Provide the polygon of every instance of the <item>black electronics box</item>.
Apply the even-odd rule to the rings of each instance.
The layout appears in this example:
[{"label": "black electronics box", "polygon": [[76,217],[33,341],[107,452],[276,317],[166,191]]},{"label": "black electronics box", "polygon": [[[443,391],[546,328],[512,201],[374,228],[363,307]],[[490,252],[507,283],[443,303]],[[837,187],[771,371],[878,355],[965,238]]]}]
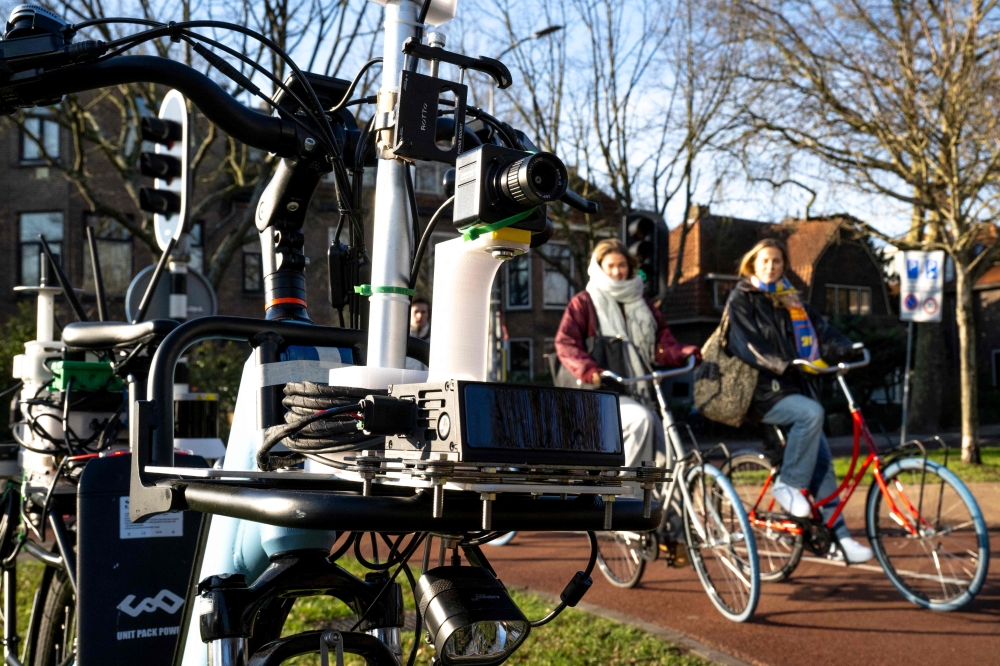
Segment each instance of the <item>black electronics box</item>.
[{"label": "black electronics box", "polygon": [[[201,564],[195,562],[203,514],[191,511],[162,514],[144,523],[132,523],[128,514],[131,456],[127,454],[94,459],[86,465],[79,484],[77,515],[78,647],[77,665],[84,666],[170,666],[179,637],[193,568]],[[206,461],[199,456],[175,455],[175,465],[189,467],[207,467]]]},{"label": "black electronics box", "polygon": [[416,401],[418,408],[416,429],[411,436],[390,436],[386,438],[386,456],[408,459],[520,465],[624,466],[625,460],[617,394],[609,392],[454,380],[433,383],[394,385],[389,388],[389,395],[396,398]]}]

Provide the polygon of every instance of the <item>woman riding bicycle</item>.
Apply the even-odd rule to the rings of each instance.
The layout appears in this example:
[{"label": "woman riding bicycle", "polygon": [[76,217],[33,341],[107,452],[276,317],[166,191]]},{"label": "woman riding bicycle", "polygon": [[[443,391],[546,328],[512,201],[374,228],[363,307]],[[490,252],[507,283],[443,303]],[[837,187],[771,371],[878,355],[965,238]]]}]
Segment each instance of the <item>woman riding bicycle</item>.
[{"label": "woman riding bicycle", "polygon": [[[643,297],[643,280],[636,274],[638,263],[623,243],[614,238],[599,242],[593,251],[588,272],[590,278],[585,291],[576,294],[567,306],[555,338],[555,347],[560,363],[584,385],[601,386],[603,370],[611,370],[624,377],[635,377],[650,373],[653,365],[680,367],[689,355],[694,354],[700,359],[698,346],[680,344],[673,336],[661,312]],[[635,385],[632,395],[620,397],[620,410],[627,466],[638,466],[642,461],[655,460],[660,464],[664,463],[665,444],[659,418],[649,407],[656,403],[651,388],[643,383]],[[603,363],[623,367],[604,367],[593,357],[596,336],[615,340],[604,348]]]},{"label": "woman riding bicycle", "polygon": [[[797,359],[838,362],[852,355],[852,342],[801,301],[796,290],[784,275],[789,260],[786,246],[776,239],[764,239],[745,255],[740,262],[740,280],[727,301],[729,316],[728,351],[760,372],[751,405],[751,416],[766,424],[789,427],[779,478],[772,489],[772,496],[792,516],[806,518],[812,515],[811,505],[804,492],[809,492],[818,500],[834,493],[838,487],[829,446],[823,431],[825,415],[811,382],[792,362]],[[851,538],[844,519],[840,516],[834,526],[834,532],[849,562],[858,563],[873,558],[873,550]],[[826,521],[835,510],[839,501],[833,501],[820,508]]]}]

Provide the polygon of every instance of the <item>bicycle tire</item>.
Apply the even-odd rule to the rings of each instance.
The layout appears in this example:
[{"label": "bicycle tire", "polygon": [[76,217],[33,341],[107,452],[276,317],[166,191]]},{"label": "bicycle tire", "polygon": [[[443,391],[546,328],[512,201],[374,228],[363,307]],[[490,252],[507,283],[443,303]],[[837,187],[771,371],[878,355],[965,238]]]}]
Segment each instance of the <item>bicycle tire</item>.
[{"label": "bicycle tire", "polygon": [[[889,579],[907,600],[923,608],[940,611],[955,611],[968,604],[983,587],[989,567],[989,540],[985,522],[973,495],[959,478],[941,465],[921,458],[905,458],[891,463],[882,474],[896,507],[916,504],[918,512],[926,524],[936,526],[914,537],[890,517],[887,503],[877,482],[870,488],[866,504],[867,532],[876,557]],[[908,519],[913,514],[910,509],[899,509]],[[922,482],[924,495],[913,496]],[[942,522],[947,522],[947,529],[942,529]]]},{"label": "bicycle tire", "polygon": [[71,583],[63,570],[57,570],[53,576],[44,598],[37,637],[32,653],[34,666],[58,666],[66,662],[69,652],[76,650],[76,602]]},{"label": "bicycle tire", "polygon": [[[781,531],[776,531],[765,525],[752,524],[760,565],[760,577],[763,582],[778,582],[786,580],[794,571],[800,562],[804,549],[805,540],[803,534],[794,535]],[[726,470],[726,474],[748,513],[755,506],[763,484],[773,466],[769,457],[765,454],[754,451],[746,451],[734,453]],[[768,497],[763,498],[762,503],[769,502]]]},{"label": "bicycle tire", "polygon": [[499,538],[488,542],[484,545],[497,546],[504,546],[510,543],[516,535],[518,533],[516,531],[512,531],[507,533],[503,536]]},{"label": "bicycle tire", "polygon": [[643,555],[644,547],[640,540],[633,543],[632,533],[616,532],[596,532],[598,548],[597,557],[598,567],[607,580],[614,586],[625,589],[634,588],[639,582],[644,572],[646,561]]},{"label": "bicycle tire", "polygon": [[[753,532],[741,500],[723,473],[711,465],[701,465],[689,471],[686,481],[692,503],[685,503],[685,531],[689,557],[712,603],[723,616],[734,622],[746,622],[753,614],[759,600],[761,582],[760,569]],[[704,527],[708,541],[704,543],[693,523],[694,514]]]}]

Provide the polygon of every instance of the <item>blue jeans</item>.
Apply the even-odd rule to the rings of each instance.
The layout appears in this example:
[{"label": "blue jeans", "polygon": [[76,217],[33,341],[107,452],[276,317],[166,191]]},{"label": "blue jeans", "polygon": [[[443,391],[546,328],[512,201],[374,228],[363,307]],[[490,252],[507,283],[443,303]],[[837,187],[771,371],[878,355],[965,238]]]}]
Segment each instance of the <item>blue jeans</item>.
[{"label": "blue jeans", "polygon": [[[824,408],[816,401],[802,395],[791,395],[782,399],[770,409],[761,421],[766,424],[791,427],[788,433],[779,479],[789,486],[799,489],[807,489],[814,498],[821,499],[830,495],[837,489],[838,483],[834,472],[832,456],[827,440],[822,430],[825,416]],[[842,539],[850,535],[843,517],[839,516],[833,527],[835,534]],[[820,508],[824,521],[828,520],[839,504],[839,497]]]}]

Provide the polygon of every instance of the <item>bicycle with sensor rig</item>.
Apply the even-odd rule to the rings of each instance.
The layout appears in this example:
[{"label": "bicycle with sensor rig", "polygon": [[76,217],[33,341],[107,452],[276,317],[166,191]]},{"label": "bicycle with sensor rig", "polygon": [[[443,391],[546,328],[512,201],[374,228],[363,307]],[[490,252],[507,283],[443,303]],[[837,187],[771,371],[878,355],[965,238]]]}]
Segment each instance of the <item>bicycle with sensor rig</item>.
[{"label": "bicycle with sensor rig", "polygon": [[[245,144],[274,153],[282,159],[259,204],[256,217],[264,264],[265,320],[210,316],[182,324],[164,338],[152,360],[148,380],[129,379],[130,496],[127,515],[138,524],[185,509],[213,516],[199,538],[198,573],[181,604],[165,604],[181,617],[173,664],[227,666],[278,664],[297,655],[319,652],[324,662],[342,664],[345,653],[359,654],[370,664],[414,663],[417,639],[403,658],[401,576],[412,576],[407,563],[423,545],[425,566],[414,588],[418,609],[416,638],[425,628],[443,664],[499,664],[523,644],[532,629],[548,622],[586,593],[597,558],[595,537],[586,569],[572,576],[554,613],[530,622],[511,600],[479,546],[511,530],[650,530],[661,520],[659,504],[631,498],[634,483],[661,484],[670,477],[664,467],[625,468],[617,399],[613,393],[493,384],[485,381],[489,291],[499,265],[544,243],[552,233],[545,207],[558,201],[591,213],[597,206],[568,191],[568,171],[555,155],[538,151],[526,136],[466,102],[465,69],[486,72],[500,88],[512,85],[510,73],[500,61],[449,52],[441,39],[423,44],[425,22],[439,25],[454,16],[455,4],[440,0],[387,0],[381,87],[371,120],[360,128],[345,110],[357,83],[302,72],[278,46],[246,27],[215,21],[158,22],[106,18],[71,26],[47,15],[22,36],[3,40],[0,113],[58,101],[61,95],[134,81],[149,81],[177,88],[224,132]],[[244,369],[229,444],[221,469],[180,467],[174,453],[173,375],[178,360],[191,345],[210,338],[249,342],[253,351]],[[360,326],[359,298],[369,298],[368,330],[317,326],[308,317],[302,228],[310,199],[326,173],[333,173],[339,214],[352,244],[330,247],[330,271],[346,288],[352,324]],[[407,316],[416,272],[443,207],[420,232],[409,165],[427,160],[454,164],[458,173],[451,217],[462,237],[436,245],[432,345],[407,338]],[[275,109],[271,116],[247,109],[203,74],[167,58],[123,55],[142,41],[167,37],[188,43],[206,62]],[[318,594],[341,598],[356,614],[350,632],[316,631],[281,635],[294,599]],[[277,53],[293,72],[284,81],[197,31],[201,28],[234,29]],[[146,28],[118,42],[71,42],[74,35],[100,21],[133,21]],[[378,162],[371,251],[365,250],[365,227],[360,199],[364,168]],[[222,49],[270,79],[279,92],[270,98],[211,49]],[[382,562],[367,560],[357,544],[365,532],[389,550]],[[361,579],[336,563],[351,548],[372,571]],[[431,569],[429,536],[438,537],[452,556]],[[80,634],[78,663],[83,666],[86,642],[111,639]],[[440,77],[442,63],[460,70],[459,82]],[[371,268],[371,284],[357,284],[362,261]],[[405,369],[408,356],[429,365],[428,372]]]}]

